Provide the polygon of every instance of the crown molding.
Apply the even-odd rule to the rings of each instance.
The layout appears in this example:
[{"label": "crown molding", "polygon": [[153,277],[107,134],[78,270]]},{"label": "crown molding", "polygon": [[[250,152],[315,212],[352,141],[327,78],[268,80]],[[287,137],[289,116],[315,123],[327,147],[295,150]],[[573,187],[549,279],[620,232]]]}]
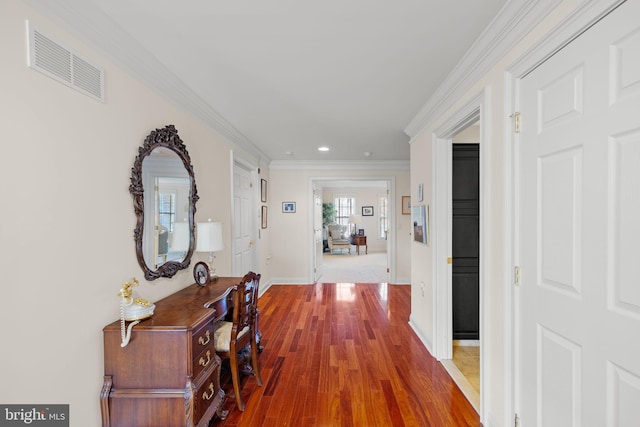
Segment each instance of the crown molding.
[{"label": "crown molding", "polygon": [[308,161],[286,160],[275,160],[270,162],[269,167],[270,170],[358,170],[410,170],[410,162],[402,160],[378,161],[372,160],[350,161]]},{"label": "crown molding", "polygon": [[272,160],[260,148],[244,135],[166,67],[154,56],[91,2],[80,0],[71,1],[59,0],[25,0],[29,5],[87,43],[115,63],[172,102],[195,116],[238,148],[244,150],[258,158]]},{"label": "crown molding", "polygon": [[429,126],[432,122],[449,108],[460,98],[487,72],[546,16],[559,4],[561,0],[512,0],[508,1],[452,71],[406,127],[404,131],[412,140]]}]

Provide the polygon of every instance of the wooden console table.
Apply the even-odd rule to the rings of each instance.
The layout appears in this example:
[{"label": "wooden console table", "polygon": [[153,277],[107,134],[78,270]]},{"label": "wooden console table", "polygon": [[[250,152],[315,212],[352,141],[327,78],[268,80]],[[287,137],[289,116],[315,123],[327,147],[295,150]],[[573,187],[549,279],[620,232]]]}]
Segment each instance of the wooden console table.
[{"label": "wooden console table", "polygon": [[134,327],[129,344],[121,348],[120,321],[113,322],[103,329],[104,341],[104,382],[100,397],[103,426],[134,426],[138,427],[179,426],[208,426],[211,419],[217,416],[223,419],[227,414],[222,410],[225,394],[220,385],[220,359],[216,354],[214,344],[214,325],[226,315],[231,303],[230,298],[233,286],[240,282],[241,277],[228,277],[204,287],[191,285],[157,302],[154,315]]},{"label": "wooden console table", "polygon": [[363,235],[354,235],[354,244],[356,247],[357,254],[359,255],[359,247],[361,246],[365,246],[365,254],[368,254],[367,237]]}]

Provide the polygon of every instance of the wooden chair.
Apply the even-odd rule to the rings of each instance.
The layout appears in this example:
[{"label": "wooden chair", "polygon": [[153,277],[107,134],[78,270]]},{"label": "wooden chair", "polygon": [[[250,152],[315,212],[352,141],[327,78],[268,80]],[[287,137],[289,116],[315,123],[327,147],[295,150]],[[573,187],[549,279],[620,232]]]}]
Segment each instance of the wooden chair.
[{"label": "wooden chair", "polygon": [[255,376],[258,385],[263,386],[258,364],[258,346],[256,340],[256,323],[258,291],[261,275],[249,271],[235,288],[233,298],[234,304],[232,318],[233,322],[223,321],[215,332],[215,345],[217,354],[222,358],[229,358],[231,376],[238,409],[243,412],[245,408],[240,389],[240,373],[239,364],[240,360],[239,355],[247,345],[250,345],[251,374]]}]

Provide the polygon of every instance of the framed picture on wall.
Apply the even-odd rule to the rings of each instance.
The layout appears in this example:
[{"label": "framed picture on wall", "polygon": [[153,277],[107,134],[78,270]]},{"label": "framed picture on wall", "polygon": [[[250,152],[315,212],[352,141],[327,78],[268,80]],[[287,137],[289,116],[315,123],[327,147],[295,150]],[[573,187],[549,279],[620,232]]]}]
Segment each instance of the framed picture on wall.
[{"label": "framed picture on wall", "polygon": [[410,215],[411,213],[411,197],[409,196],[402,196],[402,215]]},{"label": "framed picture on wall", "polygon": [[296,202],[283,202],[282,205],[282,212],[285,213],[295,213],[296,211]]},{"label": "framed picture on wall", "polygon": [[413,206],[412,211],[413,233],[414,241],[422,243],[428,246],[428,206],[422,205],[417,206]]},{"label": "framed picture on wall", "polygon": [[267,202],[267,182],[265,179],[261,179],[261,201],[263,202]]},{"label": "framed picture on wall", "polygon": [[266,229],[267,227],[267,206],[262,206],[261,213],[261,227],[262,229]]},{"label": "framed picture on wall", "polygon": [[362,216],[373,216],[374,214],[373,206],[363,206],[362,209]]}]

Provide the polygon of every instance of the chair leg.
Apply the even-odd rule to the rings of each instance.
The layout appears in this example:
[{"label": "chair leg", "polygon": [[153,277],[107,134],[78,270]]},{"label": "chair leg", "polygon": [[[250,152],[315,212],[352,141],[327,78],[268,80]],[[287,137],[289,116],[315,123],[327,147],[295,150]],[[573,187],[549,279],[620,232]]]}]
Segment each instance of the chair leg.
[{"label": "chair leg", "polygon": [[233,386],[236,397],[237,406],[240,411],[244,411],[245,407],[241,394],[240,379],[238,364],[237,352],[233,348],[230,352],[230,367]]},{"label": "chair leg", "polygon": [[254,338],[251,342],[251,357],[253,373],[254,373],[258,386],[262,386],[262,380],[258,364],[258,347],[257,343]]}]

